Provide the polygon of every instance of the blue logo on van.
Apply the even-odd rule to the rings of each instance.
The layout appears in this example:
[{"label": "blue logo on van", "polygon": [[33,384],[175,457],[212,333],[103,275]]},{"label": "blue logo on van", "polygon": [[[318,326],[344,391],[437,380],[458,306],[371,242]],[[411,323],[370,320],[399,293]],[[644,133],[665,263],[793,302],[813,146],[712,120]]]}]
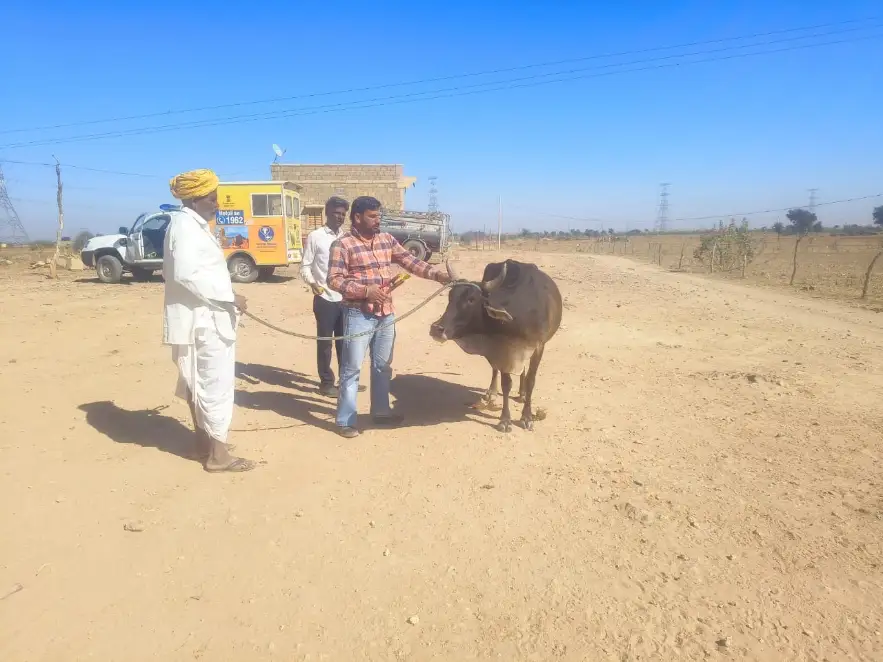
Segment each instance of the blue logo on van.
[{"label": "blue logo on van", "polygon": [[262,226],[259,230],[258,235],[260,240],[265,243],[269,243],[273,241],[274,237],[274,232],[272,228],[268,226]]}]

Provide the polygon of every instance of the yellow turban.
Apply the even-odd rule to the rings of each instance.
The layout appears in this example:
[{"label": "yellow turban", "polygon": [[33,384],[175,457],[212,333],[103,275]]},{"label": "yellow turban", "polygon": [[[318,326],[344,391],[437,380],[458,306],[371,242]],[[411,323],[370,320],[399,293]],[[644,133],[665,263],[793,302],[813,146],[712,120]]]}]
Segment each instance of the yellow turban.
[{"label": "yellow turban", "polygon": [[173,196],[178,199],[186,200],[203,197],[209,194],[218,187],[219,179],[213,171],[208,169],[199,169],[180,174],[170,180],[170,189]]}]

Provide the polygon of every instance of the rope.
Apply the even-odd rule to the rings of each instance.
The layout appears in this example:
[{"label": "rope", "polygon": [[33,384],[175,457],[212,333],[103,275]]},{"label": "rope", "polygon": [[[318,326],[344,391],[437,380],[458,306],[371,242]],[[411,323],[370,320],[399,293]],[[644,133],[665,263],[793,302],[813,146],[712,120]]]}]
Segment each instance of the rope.
[{"label": "rope", "polygon": [[399,321],[403,320],[415,313],[425,306],[432,300],[441,294],[447,289],[461,282],[457,281],[451,281],[443,286],[412,309],[402,315],[380,325],[377,328],[362,332],[339,337],[335,336],[323,337],[298,333],[284,329],[258,317],[247,311],[240,311],[247,317],[273,330],[286,335],[306,340],[347,340],[373,334],[382,329],[392,325]]}]

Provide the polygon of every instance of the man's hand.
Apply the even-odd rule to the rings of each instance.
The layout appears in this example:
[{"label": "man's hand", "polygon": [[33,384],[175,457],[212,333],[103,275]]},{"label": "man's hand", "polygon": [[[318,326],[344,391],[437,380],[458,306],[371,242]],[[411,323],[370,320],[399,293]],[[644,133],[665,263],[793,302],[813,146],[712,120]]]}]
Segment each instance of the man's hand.
[{"label": "man's hand", "polygon": [[432,269],[431,275],[433,279],[442,284],[446,284],[452,281],[451,277],[447,271],[447,269],[437,266]]},{"label": "man's hand", "polygon": [[311,283],[310,285],[311,289],[314,294],[314,295],[319,296],[325,292],[323,291],[325,291],[323,287],[316,283]]},{"label": "man's hand", "polygon": [[378,285],[371,285],[367,287],[367,293],[366,297],[367,301],[373,304],[381,305],[387,302],[390,298],[389,293],[380,288]]},{"label": "man's hand", "polygon": [[238,294],[234,294],[234,300],[233,305],[241,311],[244,312],[247,310],[247,299],[242,295]]}]

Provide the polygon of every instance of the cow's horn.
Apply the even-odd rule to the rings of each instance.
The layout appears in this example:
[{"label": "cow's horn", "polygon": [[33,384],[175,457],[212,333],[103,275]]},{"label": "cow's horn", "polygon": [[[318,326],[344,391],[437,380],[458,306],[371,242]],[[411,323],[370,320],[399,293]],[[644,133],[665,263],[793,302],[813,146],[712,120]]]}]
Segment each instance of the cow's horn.
[{"label": "cow's horn", "polygon": [[448,275],[451,280],[457,280],[457,276],[453,268],[450,264],[449,260],[445,260],[445,265]]},{"label": "cow's horn", "polygon": [[507,273],[507,264],[508,263],[504,262],[500,274],[495,278],[491,281],[483,284],[484,289],[488,292],[492,292],[502,285],[506,277]]}]

